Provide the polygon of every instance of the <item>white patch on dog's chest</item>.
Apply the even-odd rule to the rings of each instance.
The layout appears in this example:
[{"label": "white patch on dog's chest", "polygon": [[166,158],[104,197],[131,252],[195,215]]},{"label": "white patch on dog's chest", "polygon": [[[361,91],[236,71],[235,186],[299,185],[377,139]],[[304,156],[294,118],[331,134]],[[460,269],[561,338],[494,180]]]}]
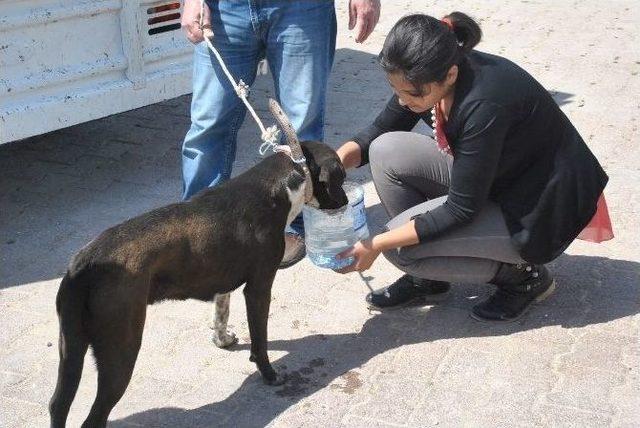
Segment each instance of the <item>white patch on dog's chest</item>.
[{"label": "white patch on dog's chest", "polygon": [[289,225],[301,211],[304,204],[305,192],[306,183],[302,183],[297,189],[293,190],[287,187],[286,189],[291,205],[287,220],[287,225]]}]

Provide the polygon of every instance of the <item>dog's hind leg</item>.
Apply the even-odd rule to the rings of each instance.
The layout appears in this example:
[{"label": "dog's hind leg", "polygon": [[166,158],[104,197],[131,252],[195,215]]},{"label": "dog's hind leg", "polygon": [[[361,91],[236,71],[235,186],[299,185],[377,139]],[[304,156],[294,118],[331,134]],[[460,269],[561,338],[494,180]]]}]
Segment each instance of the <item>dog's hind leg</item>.
[{"label": "dog's hind leg", "polygon": [[59,354],[60,360],[58,370],[58,376],[55,390],[49,404],[49,409],[52,428],[64,427],[71,404],[74,398],[80,381],[83,368],[83,362],[88,346],[88,341],[81,332],[65,331],[61,325],[61,330],[59,340]]},{"label": "dog's hind leg", "polygon": [[108,325],[102,325],[104,331],[96,330],[97,336],[92,342],[98,374],[97,395],[89,414],[81,427],[86,428],[105,427],[110,413],[124,393],[130,381],[141,343],[146,311],[146,303],[141,307],[133,309],[128,313],[135,314],[131,317],[123,317],[119,319],[111,319]]},{"label": "dog's hind leg", "polygon": [[262,275],[258,272],[254,273],[254,278],[250,279],[244,289],[245,300],[247,309],[247,313],[251,342],[251,348],[250,361],[255,362],[264,379],[265,383],[272,385],[281,385],[286,380],[281,376],[279,376],[270,363],[268,358],[267,349],[267,327],[269,310],[271,298],[271,287],[277,271],[277,263],[272,272]]},{"label": "dog's hind leg", "polygon": [[227,330],[227,325],[229,316],[230,298],[230,293],[223,294],[217,294],[215,297],[214,313],[212,319],[211,327],[214,331],[212,336],[212,340],[217,347],[225,348],[237,343],[237,338],[234,333]]},{"label": "dog's hind leg", "polygon": [[85,303],[87,286],[80,282],[73,282],[66,274],[56,297],[56,309],[58,314],[60,330],[59,337],[59,362],[57,384],[49,405],[49,409],[51,421],[51,428],[64,427],[70,407],[78,388],[83,368],[83,362],[88,346],[88,339],[83,327],[83,310]]}]

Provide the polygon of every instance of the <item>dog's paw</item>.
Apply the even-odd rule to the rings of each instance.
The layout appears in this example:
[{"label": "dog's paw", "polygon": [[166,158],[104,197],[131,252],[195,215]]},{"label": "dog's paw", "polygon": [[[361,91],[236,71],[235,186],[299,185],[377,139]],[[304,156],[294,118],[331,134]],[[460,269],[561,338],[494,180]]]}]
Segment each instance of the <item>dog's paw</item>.
[{"label": "dog's paw", "polygon": [[215,345],[220,348],[227,348],[237,343],[238,343],[238,339],[233,332],[227,331],[223,333],[216,333],[214,332],[212,336],[212,340]]},{"label": "dog's paw", "polygon": [[274,372],[273,375],[268,377],[268,378],[263,376],[263,380],[266,385],[273,386],[277,386],[281,385],[285,383],[287,379],[286,374],[283,374]]}]

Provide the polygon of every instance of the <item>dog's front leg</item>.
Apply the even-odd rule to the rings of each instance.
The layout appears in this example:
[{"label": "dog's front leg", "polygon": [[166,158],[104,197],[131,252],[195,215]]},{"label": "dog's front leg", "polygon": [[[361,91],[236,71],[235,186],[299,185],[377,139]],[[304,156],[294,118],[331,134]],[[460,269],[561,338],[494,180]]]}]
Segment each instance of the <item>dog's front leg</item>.
[{"label": "dog's front leg", "polygon": [[217,294],[215,297],[215,302],[212,320],[210,326],[214,331],[212,338],[213,343],[220,348],[225,348],[237,343],[237,339],[234,333],[227,330],[227,325],[229,316],[230,298],[230,293],[226,293],[224,294]]},{"label": "dog's front leg", "polygon": [[270,364],[267,353],[267,327],[269,310],[271,298],[271,288],[276,272],[275,268],[273,272],[260,278],[256,278],[247,282],[244,291],[251,342],[251,350],[250,361],[255,362],[266,384],[273,385],[280,385],[284,383],[285,378],[277,373]]}]

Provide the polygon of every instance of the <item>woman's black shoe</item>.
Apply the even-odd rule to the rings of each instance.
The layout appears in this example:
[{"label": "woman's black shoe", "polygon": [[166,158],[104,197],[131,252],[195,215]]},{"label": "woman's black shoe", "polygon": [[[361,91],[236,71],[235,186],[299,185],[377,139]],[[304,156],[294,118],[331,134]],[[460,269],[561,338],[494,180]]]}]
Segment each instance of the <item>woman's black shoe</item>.
[{"label": "woman's black shoe", "polygon": [[434,303],[440,301],[444,298],[446,293],[450,288],[450,284],[446,282],[434,281],[412,277],[412,276],[405,274],[392,284],[386,287],[370,293],[366,296],[366,301],[371,309],[387,309],[406,305],[421,299],[425,303]]},{"label": "woman's black shoe", "polygon": [[495,293],[487,300],[473,307],[471,316],[479,321],[502,322],[512,322],[522,317],[526,311],[533,303],[542,301],[555,290],[555,281],[544,265],[531,265],[525,264],[517,265],[502,263],[496,275],[490,282],[498,287]]}]

